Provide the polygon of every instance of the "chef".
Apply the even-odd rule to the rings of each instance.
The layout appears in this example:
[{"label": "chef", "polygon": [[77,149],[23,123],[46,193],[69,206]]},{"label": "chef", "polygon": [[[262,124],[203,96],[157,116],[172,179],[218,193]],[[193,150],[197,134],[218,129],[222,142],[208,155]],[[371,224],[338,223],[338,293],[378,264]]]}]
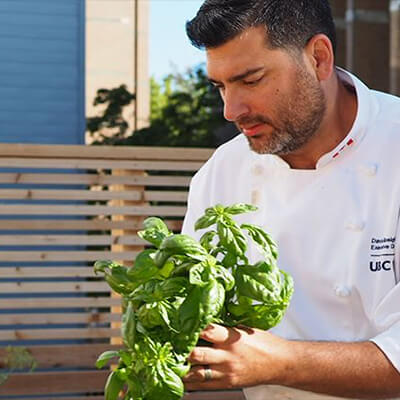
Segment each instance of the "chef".
[{"label": "chef", "polygon": [[[224,102],[224,117],[236,124],[241,134],[218,149],[192,180],[183,232],[199,238],[193,230],[194,223],[207,207],[217,204],[250,203],[258,206],[258,211],[244,215],[246,222],[259,225],[275,239],[280,250],[278,265],[294,277],[295,293],[283,321],[269,332],[243,327],[232,329],[213,324],[201,336],[211,344],[207,347],[195,348],[190,358],[193,367],[185,379],[187,390],[210,390],[243,387],[247,400],[263,400],[268,398],[268,385],[278,385],[341,398],[400,398],[400,234],[399,228],[400,192],[400,98],[371,90],[355,76],[335,66],[335,31],[328,1],[206,0],[195,18],[187,24],[188,35],[194,45],[206,49],[208,78],[219,90]],[[257,252],[250,252],[255,263]]]}]

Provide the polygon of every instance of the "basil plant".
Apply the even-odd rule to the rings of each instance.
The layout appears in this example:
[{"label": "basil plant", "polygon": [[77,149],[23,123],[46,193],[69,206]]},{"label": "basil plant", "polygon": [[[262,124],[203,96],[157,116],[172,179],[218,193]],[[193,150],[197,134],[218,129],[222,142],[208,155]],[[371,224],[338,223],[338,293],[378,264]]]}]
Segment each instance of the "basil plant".
[{"label": "basil plant", "polygon": [[[242,325],[267,330],[279,323],[283,316],[293,293],[293,279],[277,266],[278,248],[269,235],[260,227],[249,224],[238,224],[234,219],[234,215],[255,211],[256,207],[244,203],[226,207],[219,205],[206,209],[204,215],[195,223],[195,229],[205,231],[198,242],[186,234],[173,234],[161,219],[154,217],[147,218],[144,222],[144,230],[137,233],[154,247],[139,253],[131,269],[110,261],[97,261],[94,266],[96,274],[102,275],[112,289],[121,295],[123,303],[122,332],[124,347],[121,351],[107,351],[99,356],[96,365],[101,368],[114,358],[118,358],[116,369],[109,375],[105,389],[105,400],[114,400],[122,396],[126,400],[178,400],[184,396],[184,386],[181,378],[185,376],[190,368],[187,358],[198,342],[200,333],[212,322],[231,327]],[[257,262],[251,264],[246,254],[250,240],[259,249],[260,257]]]}]

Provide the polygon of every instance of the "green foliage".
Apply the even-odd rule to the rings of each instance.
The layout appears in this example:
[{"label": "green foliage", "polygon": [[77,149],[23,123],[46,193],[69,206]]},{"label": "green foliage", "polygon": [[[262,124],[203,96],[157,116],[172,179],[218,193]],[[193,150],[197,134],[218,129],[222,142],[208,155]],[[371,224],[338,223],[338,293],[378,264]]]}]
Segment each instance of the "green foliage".
[{"label": "green foliage", "polygon": [[151,78],[151,102],[150,125],[133,133],[126,138],[127,123],[122,119],[122,110],[134,97],[120,88],[102,92],[96,97],[95,104],[107,104],[110,111],[98,117],[88,119],[88,130],[93,134],[102,127],[111,128],[116,128],[116,134],[109,138],[104,136],[96,144],[129,145],[192,147],[215,147],[217,143],[215,132],[220,128],[227,125],[222,112],[223,104],[218,91],[209,83],[203,66],[197,66],[182,74],[178,73],[167,75],[160,84],[155,79]]},{"label": "green foliage", "polygon": [[[277,247],[267,233],[257,226],[249,224],[239,225],[234,219],[235,215],[257,210],[253,205],[237,204],[229,207],[218,205],[208,208],[195,225],[196,229],[212,228],[202,236],[199,242],[186,234],[172,234],[161,219],[152,217],[144,221],[144,229],[138,235],[156,247],[142,251],[136,259],[133,267],[129,269],[112,261],[98,261],[95,265],[95,273],[103,276],[111,288],[123,296],[124,308],[121,331],[125,348],[117,352],[106,352],[100,355],[96,365],[100,368],[113,358],[119,357],[117,369],[111,373],[106,385],[106,399],[115,400],[124,386],[126,399],[157,400],[161,399],[180,400],[184,393],[184,387],[181,379],[191,368],[186,359],[197,343],[201,332],[212,322],[233,326],[241,324],[262,329],[268,329],[276,325],[282,318],[293,293],[293,282],[291,277],[277,267]],[[251,264],[246,256],[249,240],[255,243],[260,252],[261,261]]]},{"label": "green foliage", "polygon": [[7,371],[7,373],[0,373],[0,385],[5,382],[8,378],[9,374],[16,370],[19,370],[28,368],[32,371],[35,369],[37,364],[35,360],[27,349],[23,347],[8,346],[6,349],[6,354],[1,361],[1,363]]},{"label": "green foliage", "polygon": [[[126,85],[122,85],[117,88],[111,89],[99,89],[93,103],[94,107],[101,105],[103,109],[101,115],[87,118],[87,128],[90,136],[94,136],[97,132],[99,136],[98,141],[102,142],[106,140],[110,140],[114,141],[124,137],[129,125],[122,115],[124,107],[130,104],[135,99],[135,95],[130,93],[127,89]],[[107,138],[111,133],[112,139]]]}]

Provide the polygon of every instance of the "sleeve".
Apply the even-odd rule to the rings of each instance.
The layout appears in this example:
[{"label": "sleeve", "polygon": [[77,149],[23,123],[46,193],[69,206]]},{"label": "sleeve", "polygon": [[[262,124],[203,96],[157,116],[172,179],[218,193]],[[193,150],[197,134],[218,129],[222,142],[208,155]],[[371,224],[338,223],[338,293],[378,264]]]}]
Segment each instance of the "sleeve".
[{"label": "sleeve", "polygon": [[377,328],[380,333],[370,340],[376,344],[386,355],[396,369],[400,372],[400,223],[398,223],[395,251],[395,260],[393,273],[396,284],[390,292],[384,297],[375,310],[374,317],[374,321]]}]

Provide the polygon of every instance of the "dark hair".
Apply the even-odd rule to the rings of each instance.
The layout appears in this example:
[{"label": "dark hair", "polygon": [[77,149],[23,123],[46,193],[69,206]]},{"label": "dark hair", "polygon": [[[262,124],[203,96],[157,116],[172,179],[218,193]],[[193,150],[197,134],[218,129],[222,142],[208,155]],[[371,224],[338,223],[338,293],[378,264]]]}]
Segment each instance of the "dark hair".
[{"label": "dark hair", "polygon": [[206,0],[201,7],[193,20],[187,22],[186,27],[187,34],[193,45],[198,48],[214,48],[226,43],[250,27],[265,26],[268,37],[267,45],[271,48],[303,49],[312,37],[320,33],[325,34],[331,41],[335,53],[336,50],[336,33],[331,10],[328,0]]}]

